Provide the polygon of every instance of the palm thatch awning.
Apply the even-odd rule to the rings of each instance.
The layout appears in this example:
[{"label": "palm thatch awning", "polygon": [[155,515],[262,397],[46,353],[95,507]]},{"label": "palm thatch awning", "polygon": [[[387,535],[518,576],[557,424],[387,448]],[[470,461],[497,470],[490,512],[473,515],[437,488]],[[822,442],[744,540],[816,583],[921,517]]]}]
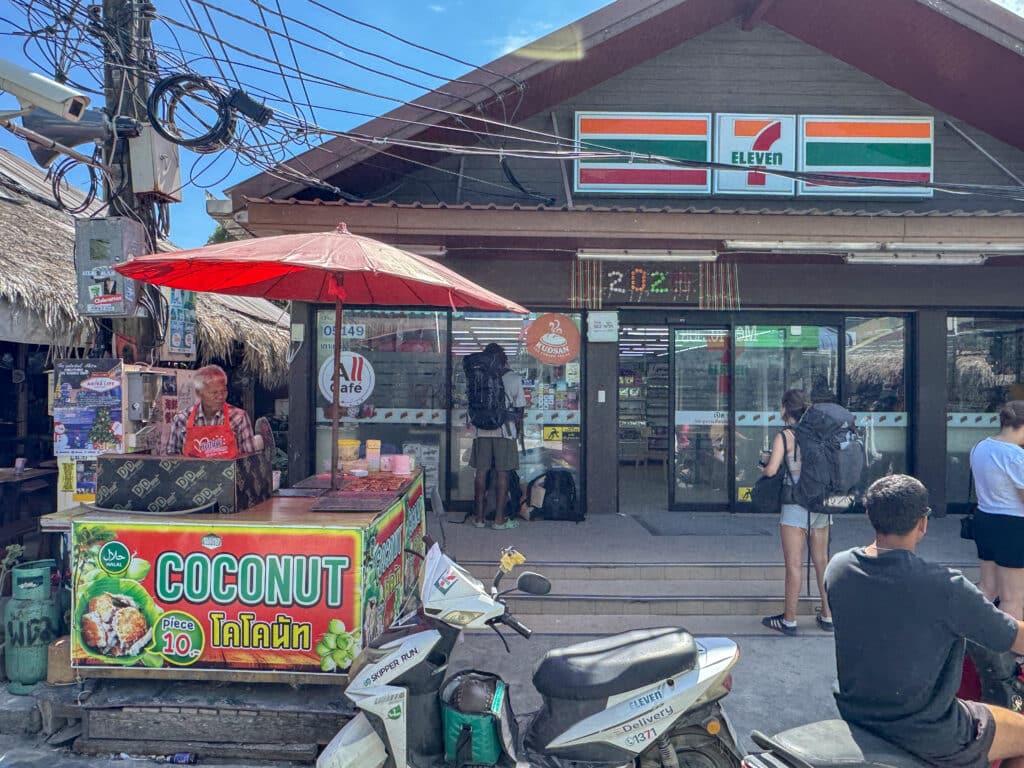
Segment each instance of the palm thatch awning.
[{"label": "palm thatch awning", "polygon": [[[93,319],[80,315],[77,308],[77,285],[73,259],[75,217],[56,207],[44,172],[0,148],[0,339],[61,347],[89,345],[94,331]],[[289,326],[288,312],[263,299],[243,299],[213,294],[196,294],[197,336],[200,362],[207,362],[216,358],[234,361],[241,370],[255,376],[265,387],[273,389],[285,382],[288,366]],[[64,186],[61,197],[72,206],[85,200],[80,190]],[[239,342],[244,347],[239,358],[235,350]]]}]

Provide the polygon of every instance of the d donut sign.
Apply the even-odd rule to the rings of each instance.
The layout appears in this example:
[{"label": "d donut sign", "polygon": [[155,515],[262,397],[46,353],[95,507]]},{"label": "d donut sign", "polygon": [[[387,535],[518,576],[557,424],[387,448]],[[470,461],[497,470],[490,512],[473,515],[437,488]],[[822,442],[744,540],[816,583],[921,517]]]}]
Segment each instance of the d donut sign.
[{"label": "d donut sign", "polygon": [[527,351],[540,362],[555,365],[563,365],[576,359],[580,350],[580,332],[574,321],[569,317],[563,314],[548,313],[540,316],[528,327],[526,341]]}]

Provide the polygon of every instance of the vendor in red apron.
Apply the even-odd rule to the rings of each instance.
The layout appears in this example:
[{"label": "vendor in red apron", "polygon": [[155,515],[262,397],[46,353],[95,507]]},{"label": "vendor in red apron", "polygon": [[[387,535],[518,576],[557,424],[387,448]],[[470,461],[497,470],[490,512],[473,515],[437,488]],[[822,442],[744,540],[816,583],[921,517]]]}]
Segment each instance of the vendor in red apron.
[{"label": "vendor in red apron", "polygon": [[241,454],[254,452],[256,447],[253,429],[245,411],[227,404],[228,381],[225,371],[218,365],[208,365],[196,371],[193,380],[197,401],[194,406],[176,415],[162,447],[162,453],[168,455],[180,454],[188,457],[210,459],[232,459]]}]

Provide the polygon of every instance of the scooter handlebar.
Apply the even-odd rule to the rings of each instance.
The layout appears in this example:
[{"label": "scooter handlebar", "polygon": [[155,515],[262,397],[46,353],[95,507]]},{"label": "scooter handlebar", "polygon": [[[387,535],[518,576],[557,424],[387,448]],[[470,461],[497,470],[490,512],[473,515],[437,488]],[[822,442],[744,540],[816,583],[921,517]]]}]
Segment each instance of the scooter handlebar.
[{"label": "scooter handlebar", "polygon": [[508,612],[502,617],[501,622],[515,631],[523,637],[529,639],[532,634],[532,630],[531,630]]}]

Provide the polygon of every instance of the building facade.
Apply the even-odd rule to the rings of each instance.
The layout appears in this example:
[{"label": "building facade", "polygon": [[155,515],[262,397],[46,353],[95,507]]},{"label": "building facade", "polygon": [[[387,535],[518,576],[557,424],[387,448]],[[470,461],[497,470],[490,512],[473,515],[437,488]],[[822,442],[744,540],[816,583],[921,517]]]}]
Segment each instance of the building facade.
[{"label": "building facade", "polygon": [[[998,91],[1023,76],[1021,20],[994,7],[967,19],[953,2],[942,13],[916,0],[740,2],[621,0],[548,38],[575,54],[537,58],[527,47],[449,85],[494,122],[461,121],[474,131],[452,132],[448,113],[413,103],[356,130],[388,140],[370,147],[340,139],[301,159],[345,193],[341,196],[260,175],[233,189],[230,222],[257,236],[332,228],[344,220],[351,230],[426,254],[534,311],[527,320],[484,313],[360,308],[346,311],[345,348],[369,362],[375,377],[372,396],[346,409],[346,434],[415,454],[432,472],[446,501],[462,502],[473,496],[459,360],[490,341],[502,342],[528,386],[524,481],[555,465],[573,469],[590,513],[645,509],[746,510],[759,454],[779,428],[778,402],[785,388],[802,387],[816,400],[837,400],[856,413],[866,438],[870,476],[911,471],[929,486],[934,508],[956,511],[967,501],[969,446],[996,430],[998,404],[1024,395],[1024,209],[1018,176],[1024,167],[1024,111]],[[330,450],[326,394],[315,384],[331,350],[329,308],[303,307],[292,316],[309,340],[292,364],[292,476],[320,468]],[[571,150],[571,157],[529,152],[523,138],[536,138],[538,151]],[[486,89],[465,85],[491,78]],[[468,110],[455,100],[444,109]]]}]

